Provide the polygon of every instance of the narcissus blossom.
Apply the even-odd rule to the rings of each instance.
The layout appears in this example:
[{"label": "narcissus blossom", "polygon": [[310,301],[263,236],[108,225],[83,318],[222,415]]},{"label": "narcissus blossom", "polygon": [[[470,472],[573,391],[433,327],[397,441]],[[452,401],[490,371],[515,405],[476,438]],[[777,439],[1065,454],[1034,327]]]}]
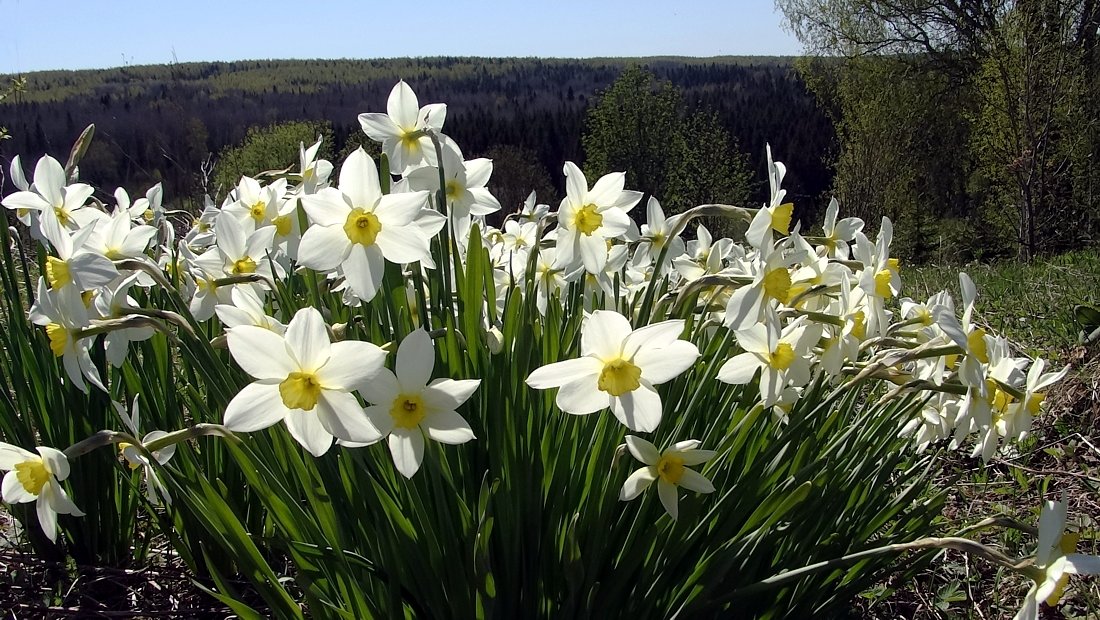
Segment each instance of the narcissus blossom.
[{"label": "narcissus blossom", "polygon": [[700,355],[696,345],[679,339],[684,327],[683,320],[662,321],[633,331],[627,318],[614,311],[594,311],[582,326],[581,357],[549,364],[533,371],[525,382],[534,389],[560,388],[555,401],[561,411],[583,416],[609,407],[618,420],[633,431],[650,432],[656,428],[662,418],[662,402],[655,386],[670,380],[687,370]]},{"label": "narcissus blossom", "polygon": [[627,448],[634,457],[646,465],[632,473],[625,482],[620,492],[620,500],[628,501],[637,497],[656,481],[660,500],[667,513],[674,520],[678,518],[678,486],[700,493],[710,493],[715,491],[713,484],[706,478],[688,467],[701,464],[715,456],[715,451],[697,449],[700,444],[699,440],[688,440],[679,442],[663,451],[659,451],[651,442],[628,434],[625,438]]},{"label": "narcissus blossom", "polygon": [[50,540],[57,542],[57,514],[67,514],[79,517],[85,515],[73,503],[59,483],[69,477],[70,467],[64,452],[48,447],[38,447],[35,454],[13,445],[0,442],[0,470],[7,471],[2,482],[2,496],[4,501],[12,504],[36,501],[37,514],[43,531]]},{"label": "narcissus blossom", "polygon": [[[378,439],[388,436],[388,445],[396,467],[401,474],[410,479],[418,470],[424,458],[425,437],[446,444],[461,444],[476,438],[470,426],[456,411],[480,385],[480,380],[430,379],[434,369],[434,348],[429,335],[421,328],[404,337],[398,349],[396,361],[396,373],[383,368],[363,387],[362,394],[372,405],[366,408],[367,416],[380,433]],[[356,447],[352,442],[341,442],[345,445]]]},{"label": "narcissus blossom", "polygon": [[380,433],[368,420],[352,391],[363,387],[369,377],[381,367],[386,354],[376,345],[359,341],[344,341],[332,343],[320,312],[309,306],[298,311],[287,326],[285,336],[264,328],[248,325],[231,328],[227,335],[229,349],[238,365],[257,380],[241,390],[226,407],[224,425],[235,432],[252,432],[285,421],[292,436],[314,456],[321,456],[330,448],[334,436],[345,440],[367,442],[376,440]]},{"label": "narcissus blossom", "polygon": [[1034,581],[1019,612],[1014,616],[1014,620],[1037,620],[1039,616],[1039,605],[1042,601],[1051,606],[1057,605],[1068,583],[1069,574],[1100,574],[1100,557],[1074,553],[1079,535],[1065,533],[1066,517],[1066,505],[1064,501],[1046,501],[1041,509],[1037,549],[1033,565],[1025,570]]}]

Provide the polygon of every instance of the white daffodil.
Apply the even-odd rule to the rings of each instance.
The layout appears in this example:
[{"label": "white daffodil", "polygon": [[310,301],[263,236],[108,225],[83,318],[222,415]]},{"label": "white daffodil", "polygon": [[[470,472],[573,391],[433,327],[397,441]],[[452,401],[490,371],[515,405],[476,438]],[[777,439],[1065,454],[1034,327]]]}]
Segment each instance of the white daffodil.
[{"label": "white daffodil", "polygon": [[[10,206],[6,196],[1,204],[15,211],[16,217],[19,221],[30,228],[32,234],[36,239],[40,238],[38,222],[40,210],[27,206],[21,206],[19,197]],[[11,180],[17,189],[23,192],[31,192],[31,186],[25,176],[19,155],[15,155],[12,159],[9,169]],[[34,197],[27,197],[32,199],[36,205],[40,205]]]},{"label": "white daffodil", "polygon": [[[150,459],[136,446],[122,442],[119,446],[120,453],[132,469],[141,468],[146,488],[146,499],[154,506],[172,503],[167,487],[160,479]],[[112,401],[113,405],[128,431],[144,445],[168,435],[165,431],[158,430],[150,432],[141,437],[140,433],[140,415],[138,399],[136,396],[132,404],[132,415],[127,413],[120,403]],[[172,444],[150,453],[159,465],[165,465],[175,454],[177,444]]]},{"label": "white daffodil", "polygon": [[72,288],[52,291],[46,284],[45,279],[40,277],[38,285],[37,296],[28,313],[31,323],[45,328],[51,350],[56,357],[60,357],[69,379],[79,388],[87,393],[88,387],[85,379],[103,391],[107,391],[100,378],[98,370],[92,361],[89,351],[92,339],[79,337],[81,330],[89,326],[89,319],[86,307],[78,291]]},{"label": "white daffodil", "polygon": [[94,191],[92,187],[83,183],[68,184],[63,166],[55,159],[44,155],[38,162],[35,168],[33,185],[27,190],[16,192],[4,198],[0,203],[25,217],[27,211],[45,212],[49,210],[64,229],[76,230],[85,226],[92,216],[90,211],[85,211],[85,203]]},{"label": "white daffodil", "polygon": [[519,213],[520,219],[525,222],[538,222],[549,213],[549,205],[545,204],[537,204],[536,192],[532,191],[525,200]]},{"label": "white daffodil", "polygon": [[244,325],[228,330],[228,343],[231,354],[240,367],[258,380],[241,390],[226,407],[224,425],[236,432],[252,432],[285,421],[292,436],[314,456],[322,456],[330,447],[334,436],[348,441],[369,442],[379,439],[379,432],[369,422],[352,391],[361,388],[372,374],[381,368],[386,353],[373,344],[359,341],[344,341],[332,343],[320,312],[309,306],[298,311],[290,322],[284,336],[267,329]]},{"label": "white daffodil", "polygon": [[70,287],[79,292],[89,291],[105,285],[120,275],[111,260],[87,247],[96,226],[90,225],[71,236],[52,212],[47,211],[42,214],[40,221],[41,231],[52,247],[57,256],[47,256],[45,268],[46,279],[53,290]]},{"label": "white daffodil", "polygon": [[232,304],[216,304],[215,312],[226,328],[232,328],[244,325],[251,325],[272,331],[278,334],[285,334],[286,328],[278,319],[266,314],[263,301],[254,289],[242,287],[235,287],[231,293]]},{"label": "white daffodil", "polygon": [[688,440],[679,442],[663,451],[659,451],[651,442],[628,434],[625,438],[626,445],[631,454],[646,466],[635,471],[627,478],[620,492],[619,499],[623,501],[631,501],[657,481],[659,499],[666,511],[673,520],[678,519],[678,486],[700,493],[710,493],[715,491],[713,484],[705,477],[688,467],[701,464],[717,455],[715,451],[697,449],[700,444],[699,440]]},{"label": "white daffodil", "polygon": [[[467,442],[475,438],[472,428],[456,411],[480,385],[480,380],[455,380],[444,378],[431,380],[435,358],[434,349],[430,336],[421,328],[410,333],[402,341],[398,349],[395,363],[396,373],[382,367],[360,391],[371,405],[366,408],[367,416],[383,437],[388,437],[388,445],[398,472],[410,479],[420,468],[424,455],[424,437],[446,444],[455,445]],[[343,445],[357,447],[365,444],[343,441]]]},{"label": "white daffodil", "polygon": [[778,318],[770,312],[765,322],[734,333],[744,352],[726,361],[718,371],[717,379],[726,383],[740,385],[749,383],[760,369],[760,396],[765,407],[769,407],[778,402],[786,386],[803,387],[810,379],[810,363],[806,356],[810,353],[810,348],[820,339],[821,327],[817,324],[807,325],[799,319],[791,323],[781,331]]},{"label": "white daffodil", "polygon": [[870,337],[883,335],[888,327],[891,313],[885,310],[885,302],[891,299],[900,292],[901,282],[898,259],[889,256],[892,239],[892,224],[888,217],[883,217],[876,242],[872,243],[862,232],[855,233],[854,257],[864,266],[858,275],[859,287],[867,294],[867,330]]},{"label": "white daffodil", "polygon": [[1074,553],[1078,538],[1077,534],[1065,533],[1066,517],[1066,505],[1063,501],[1045,501],[1041,511],[1039,527],[1038,542],[1033,566],[1027,568],[1023,571],[1034,581],[1019,612],[1014,616],[1014,620],[1038,620],[1040,601],[1052,606],[1058,604],[1068,582],[1069,574],[1100,574],[1100,557]]},{"label": "white daffodil", "polygon": [[36,501],[37,514],[42,530],[50,540],[56,542],[57,536],[57,514],[66,514],[79,517],[85,515],[73,503],[59,483],[69,477],[70,467],[64,452],[48,447],[38,447],[35,454],[13,445],[0,442],[0,470],[7,471],[2,482],[2,496],[4,501],[12,504]]},{"label": "white daffodil", "polygon": [[672,237],[671,233],[676,223],[676,217],[667,218],[658,200],[651,196],[647,203],[647,223],[641,226],[641,237],[639,245],[639,252],[646,258],[645,265],[655,262],[663,251],[667,248],[665,262],[661,267],[658,275],[663,275],[671,268],[672,260],[684,254],[686,249],[684,241],[678,236]]},{"label": "white daffodil", "polygon": [[[493,171],[492,160],[485,158],[464,160],[461,152],[453,142],[447,141],[443,150],[443,160],[442,164],[445,183],[444,189],[449,209],[449,215],[454,223],[458,240],[464,243],[463,232],[468,236],[470,216],[484,216],[499,211],[501,207],[500,202],[485,187]],[[425,166],[409,173],[406,177],[412,190],[439,191],[439,169],[433,166]]]},{"label": "white daffodil", "polygon": [[[271,258],[276,227],[272,225],[261,227],[250,232],[238,219],[224,215],[218,219],[216,248],[223,262],[223,269],[227,274],[235,276],[255,273],[264,277],[266,281],[272,281],[283,276],[282,267]],[[212,249],[203,255],[214,257]]]},{"label": "white daffodil", "polygon": [[825,220],[823,226],[824,240],[819,252],[823,257],[844,260],[848,260],[850,256],[849,243],[853,241],[857,232],[861,232],[864,226],[863,220],[855,217],[844,218],[838,221],[839,203],[835,197],[830,200],[826,211]]},{"label": "white daffodil", "polygon": [[560,388],[556,397],[556,405],[567,414],[584,415],[609,407],[617,419],[633,431],[650,432],[656,428],[662,418],[662,402],[654,386],[670,380],[687,370],[701,354],[693,343],[679,339],[684,327],[683,320],[662,321],[633,331],[627,318],[615,311],[596,311],[588,316],[582,328],[581,357],[550,364],[537,369],[528,376],[526,383],[534,389]]},{"label": "white daffodil", "polygon": [[557,257],[563,268],[570,270],[581,263],[590,273],[601,273],[608,257],[608,240],[618,238],[628,231],[632,224],[627,214],[641,199],[641,192],[624,190],[625,173],[619,172],[607,174],[599,179],[590,190],[583,172],[572,162],[565,162],[564,169],[566,180],[566,197],[562,200],[558,213]]},{"label": "white daffodil", "polygon": [[307,195],[315,193],[318,189],[326,185],[333,169],[331,162],[318,158],[320,148],[322,144],[322,139],[319,135],[317,142],[309,147],[305,147],[304,142],[300,143],[300,161],[298,175],[302,179],[298,189],[301,195]]},{"label": "white daffodil", "polygon": [[[305,232],[298,250],[298,264],[318,271],[329,272],[340,269],[351,292],[364,301],[373,299],[381,285],[386,260],[396,263],[407,263],[430,260],[430,236],[418,222],[422,210],[427,204],[429,193],[425,191],[382,195],[373,160],[360,148],[348,156],[340,172],[339,188],[326,188],[311,196],[302,197],[302,203],[314,225]],[[439,231],[446,221],[439,217],[435,222],[433,235]]]},{"label": "white daffodil", "polygon": [[403,80],[392,89],[387,102],[387,113],[363,113],[358,117],[363,130],[371,139],[381,142],[383,151],[389,157],[392,172],[403,174],[420,165],[437,166],[437,157],[433,143],[427,135],[415,135],[423,130],[441,131],[445,121],[447,109],[445,104],[431,104],[421,108],[414,92]]},{"label": "white daffodil", "polygon": [[[137,302],[128,295],[129,288],[138,280],[139,272],[119,279],[107,286],[100,289],[94,300],[93,306],[100,317],[107,319],[122,318],[126,311],[137,307]],[[114,367],[121,367],[127,354],[130,343],[148,340],[156,332],[151,326],[112,329],[104,338],[104,348],[107,360]]]},{"label": "white daffodil", "polygon": [[89,248],[113,261],[128,258],[138,258],[143,256],[158,231],[153,227],[143,224],[134,227],[129,213],[120,201],[110,216],[100,214],[88,243]]},{"label": "white daffodil", "polygon": [[280,214],[280,208],[285,201],[284,197],[287,191],[287,182],[285,178],[277,179],[267,186],[263,186],[254,178],[242,176],[234,193],[235,201],[222,207],[223,213],[230,215],[243,223],[248,223],[244,228],[247,232],[268,226],[274,226]]},{"label": "white daffodil", "polygon": [[783,203],[785,192],[781,185],[786,170],[784,164],[774,161],[771,154],[770,145],[766,146],[770,192],[770,202],[758,210],[744,236],[749,244],[758,249],[771,244],[772,240],[771,234],[773,230],[781,236],[785,236],[789,234],[794,207],[793,203]]}]

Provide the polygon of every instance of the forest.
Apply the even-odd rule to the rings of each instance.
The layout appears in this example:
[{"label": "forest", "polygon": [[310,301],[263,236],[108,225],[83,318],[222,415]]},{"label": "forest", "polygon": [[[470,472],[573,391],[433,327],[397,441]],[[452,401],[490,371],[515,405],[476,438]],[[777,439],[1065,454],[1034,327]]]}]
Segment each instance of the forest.
[{"label": "forest", "polygon": [[[216,187],[212,175],[224,150],[242,142],[248,129],[301,120],[331,132],[330,156],[338,156],[365,141],[357,120],[358,113],[385,108],[385,99],[396,80],[403,79],[413,87],[423,103],[448,102],[447,131],[464,148],[466,158],[491,156],[498,166],[491,188],[504,181],[508,171],[524,167],[528,189],[547,188],[552,193],[539,201],[559,200],[563,181],[560,168],[566,160],[584,165],[583,135],[590,106],[630,65],[645,69],[657,84],[672,84],[678,91],[684,114],[706,111],[731,138],[732,155],[744,156],[752,171],[751,200],[764,201],[767,195],[765,145],[789,166],[788,189],[806,211],[818,210],[831,181],[827,155],[834,141],[832,125],[794,70],[791,59],[763,57],[554,60],[550,59],[452,58],[222,62],[130,67],[91,71],[53,71],[28,74],[21,91],[0,104],[0,120],[12,137],[0,143],[0,154],[5,162],[17,154],[30,163],[44,153],[62,154],[87,124],[96,124],[96,136],[81,166],[81,175],[103,187],[121,186],[140,195],[153,183],[162,182],[169,200],[200,205],[203,192],[223,195],[230,187]],[[507,206],[514,206],[516,190],[499,197]]]}]

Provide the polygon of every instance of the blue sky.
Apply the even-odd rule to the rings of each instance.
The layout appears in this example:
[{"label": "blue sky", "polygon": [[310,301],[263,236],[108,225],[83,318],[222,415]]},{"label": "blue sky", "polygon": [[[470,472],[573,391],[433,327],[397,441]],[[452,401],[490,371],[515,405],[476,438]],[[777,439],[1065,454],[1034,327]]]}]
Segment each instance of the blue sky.
[{"label": "blue sky", "polygon": [[479,56],[542,56],[567,57],[677,55],[692,56],[741,55],[794,55],[801,49],[792,35],[783,31],[772,0],[685,0],[678,2],[647,0],[578,1],[574,0],[469,2],[426,0],[374,2],[345,0],[241,2],[230,0],[0,0],[0,23],[6,24],[0,42],[0,74],[50,69],[78,69],[198,61],[281,58],[367,58],[446,55]]}]

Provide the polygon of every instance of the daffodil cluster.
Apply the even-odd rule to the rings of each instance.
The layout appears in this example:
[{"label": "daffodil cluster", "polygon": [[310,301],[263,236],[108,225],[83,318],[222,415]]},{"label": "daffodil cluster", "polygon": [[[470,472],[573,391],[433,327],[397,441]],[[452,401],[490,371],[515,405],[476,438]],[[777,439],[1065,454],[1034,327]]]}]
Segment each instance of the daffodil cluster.
[{"label": "daffodil cluster", "polygon": [[[488,190],[494,165],[487,158],[468,159],[444,130],[447,108],[442,103],[423,106],[404,81],[391,91],[386,112],[358,116],[366,136],[380,143],[386,166],[359,147],[335,167],[318,156],[321,143],[301,147],[297,165],[263,178],[243,177],[219,205],[210,200],[198,216],[165,208],[159,185],[135,201],[121,188],[104,201],[54,158],[42,157],[29,183],[17,158],[10,172],[20,190],[2,199],[44,249],[44,267],[28,317],[40,327],[73,386],[112,393],[110,369],[94,363],[91,352],[101,334],[107,366],[121,367],[133,344],[160,332],[207,330],[249,378],[221,412],[224,427],[241,434],[282,426],[309,454],[321,458],[334,446],[352,450],[385,440],[398,473],[411,478],[426,460],[426,439],[450,446],[478,439],[463,411],[480,386],[479,376],[438,376],[441,333],[478,341],[508,361],[516,338],[503,338],[501,314],[516,295],[528,300],[542,317],[572,308],[582,323],[578,343],[562,343],[561,356],[524,368],[527,390],[555,389],[556,409],[575,416],[607,411],[625,428],[665,443],[665,448],[633,434],[624,438],[628,451],[646,466],[623,478],[621,499],[633,499],[655,481],[664,510],[676,519],[679,487],[707,494],[715,486],[689,466],[721,467],[721,454],[676,434],[662,386],[683,376],[751,389],[760,407],[782,420],[815,381],[841,390],[868,380],[879,382],[879,398],[921,393],[924,404],[919,416],[900,429],[919,450],[940,441],[988,460],[1028,433],[1048,387],[1066,374],[1022,356],[981,324],[974,284],[962,274],[960,301],[943,291],[922,302],[902,297],[902,265],[891,255],[892,223],[884,217],[873,236],[859,218],[840,218],[838,203],[830,203],[820,233],[804,234],[782,187],[786,168],[768,154],[769,200],[755,209],[709,204],[667,217],[658,199],[627,189],[624,172],[591,178],[573,162],[563,164],[565,196],[555,208],[532,196],[508,214]],[[58,451],[40,447],[39,456],[6,446],[4,497],[14,502],[38,499],[43,527],[52,533],[56,513],[78,514],[59,486],[69,467]],[[123,447],[125,460],[145,472],[150,502],[170,501],[157,473],[173,453]],[[365,326],[332,320],[322,298],[348,309],[386,303],[383,324]],[[483,300],[456,305],[454,291],[467,283],[467,266],[478,260],[490,266]],[[696,218],[717,215],[745,220],[744,239],[715,238]],[[717,337],[732,345],[730,355],[703,360],[702,340]],[[119,409],[128,431],[137,435],[136,403],[132,416]],[[164,296],[182,301],[175,310],[152,306]],[[288,283],[309,280],[308,295]],[[163,440],[151,433],[139,445]]]}]

